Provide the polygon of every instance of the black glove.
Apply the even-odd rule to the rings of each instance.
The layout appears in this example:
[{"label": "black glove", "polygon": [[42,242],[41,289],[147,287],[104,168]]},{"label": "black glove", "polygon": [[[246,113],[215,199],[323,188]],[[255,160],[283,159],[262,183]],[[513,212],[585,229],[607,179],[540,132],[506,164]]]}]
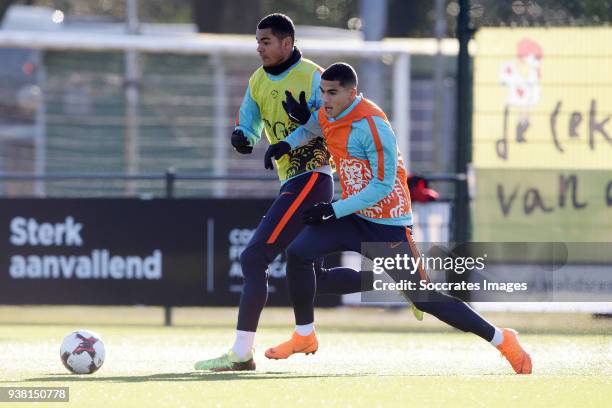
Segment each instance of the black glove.
[{"label": "black glove", "polygon": [[286,96],[286,101],[282,102],[283,107],[288,116],[290,120],[301,125],[307,123],[311,115],[311,112],[309,108],[306,100],[304,91],[301,92],[299,96],[299,102],[295,100],[291,92],[286,90],[285,92]]},{"label": "black glove", "polygon": [[277,143],[269,146],[265,154],[264,163],[266,169],[273,170],[272,157],[278,160],[284,155],[291,151],[291,146],[286,141],[281,141]]},{"label": "black glove", "polygon": [[241,154],[251,154],[253,150],[253,147],[249,145],[249,142],[241,129],[237,129],[232,132],[231,139],[231,143],[237,152]]},{"label": "black glove", "polygon": [[313,225],[320,224],[327,220],[334,219],[336,218],[333,208],[331,203],[321,202],[316,204],[312,207],[304,211],[303,216],[303,223],[309,225]]}]

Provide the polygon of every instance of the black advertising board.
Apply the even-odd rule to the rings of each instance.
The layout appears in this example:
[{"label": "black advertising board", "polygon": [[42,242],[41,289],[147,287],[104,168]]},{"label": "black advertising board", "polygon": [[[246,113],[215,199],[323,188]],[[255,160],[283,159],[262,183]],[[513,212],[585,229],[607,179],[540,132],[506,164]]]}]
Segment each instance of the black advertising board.
[{"label": "black advertising board", "polygon": [[[0,204],[0,304],[166,305],[171,306],[238,305],[242,282],[239,256],[272,200],[252,199],[1,199]],[[285,280],[284,255],[280,255],[269,267],[269,292],[268,305],[289,305]],[[339,297],[326,296],[317,299],[317,306],[331,306],[339,304]]]}]

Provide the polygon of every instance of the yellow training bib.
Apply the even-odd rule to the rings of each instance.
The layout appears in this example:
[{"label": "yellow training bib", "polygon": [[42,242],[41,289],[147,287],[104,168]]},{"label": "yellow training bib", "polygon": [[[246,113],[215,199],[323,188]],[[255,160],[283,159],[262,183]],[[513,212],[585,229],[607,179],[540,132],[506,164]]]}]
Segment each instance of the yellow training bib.
[{"label": "yellow training bib", "polygon": [[[284,78],[277,80],[271,80],[261,66],[253,75],[249,81],[250,92],[253,99],[258,105],[264,125],[266,136],[271,145],[283,140],[299,126],[290,121],[282,105],[286,98],[285,91],[289,90],[297,100],[301,91],[305,92],[306,100],[310,100],[312,93],[312,85],[315,71],[322,69],[310,60],[302,58],[299,63],[292,68]],[[281,181],[329,164],[329,155],[323,138],[315,138],[305,145],[292,151],[276,162],[277,172]]]}]

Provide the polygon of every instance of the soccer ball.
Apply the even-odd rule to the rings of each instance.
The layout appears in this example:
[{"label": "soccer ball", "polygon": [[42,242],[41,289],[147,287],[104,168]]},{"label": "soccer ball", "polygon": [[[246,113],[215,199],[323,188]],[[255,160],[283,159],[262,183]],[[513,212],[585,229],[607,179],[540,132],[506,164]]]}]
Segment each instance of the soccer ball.
[{"label": "soccer ball", "polygon": [[102,366],[105,356],[105,348],[103,343],[99,336],[94,332],[83,330],[78,330],[67,335],[61,344],[60,353],[61,360],[64,366],[71,372],[77,374],[90,374],[96,371]]}]

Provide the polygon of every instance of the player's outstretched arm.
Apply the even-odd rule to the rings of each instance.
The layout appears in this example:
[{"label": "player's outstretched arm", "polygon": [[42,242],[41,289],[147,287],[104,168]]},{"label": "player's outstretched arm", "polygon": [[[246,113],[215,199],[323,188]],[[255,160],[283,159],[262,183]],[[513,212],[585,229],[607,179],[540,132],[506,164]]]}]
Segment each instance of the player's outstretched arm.
[{"label": "player's outstretched arm", "polygon": [[318,111],[314,111],[305,125],[300,126],[296,129],[286,137],[285,137],[284,141],[290,145],[292,150],[305,145],[313,139],[319,137],[323,137],[322,131],[318,122],[317,117]]},{"label": "player's outstretched arm", "polygon": [[295,149],[304,145],[314,138],[319,137],[323,137],[321,129],[316,118],[317,112],[314,112],[305,125],[299,127],[290,134],[282,141],[268,147],[264,159],[264,166],[268,169],[273,169],[272,158],[278,160],[284,155]]}]

